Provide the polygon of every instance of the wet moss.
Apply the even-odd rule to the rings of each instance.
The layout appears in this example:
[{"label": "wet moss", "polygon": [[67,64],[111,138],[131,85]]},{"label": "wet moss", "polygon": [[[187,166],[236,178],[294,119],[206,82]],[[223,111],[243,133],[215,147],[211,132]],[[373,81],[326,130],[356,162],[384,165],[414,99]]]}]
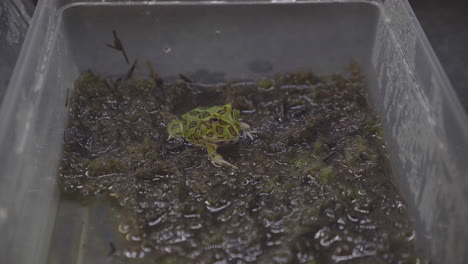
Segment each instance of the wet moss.
[{"label": "wet moss", "polygon": [[298,168],[302,168],[308,166],[310,163],[311,162],[310,157],[299,156],[297,157],[296,157],[289,162],[290,164],[291,165]]},{"label": "wet moss", "polygon": [[382,137],[383,134],[380,123],[374,120],[368,122],[363,126],[362,131],[363,136],[367,137],[378,136]]},{"label": "wet moss", "polygon": [[319,170],[317,174],[319,177],[320,181],[322,185],[326,185],[330,184],[333,179],[335,178],[336,174],[333,167],[329,166],[328,166]]},{"label": "wet moss", "polygon": [[274,85],[273,84],[272,80],[267,79],[264,79],[257,81],[257,84],[259,88],[266,89],[270,88]]},{"label": "wet moss", "polygon": [[168,257],[170,258],[165,258],[162,263],[165,264],[177,264],[179,263],[177,259],[175,258]]},{"label": "wet moss", "polygon": [[345,150],[345,164],[352,166],[356,166],[361,163],[365,162],[370,161],[376,162],[378,157],[376,152],[371,146],[370,142],[364,138],[360,136],[356,136],[350,140],[348,145]]},{"label": "wet moss", "polygon": [[102,85],[103,81],[103,80],[100,75],[96,74],[95,73],[91,71],[87,71],[86,73],[82,75],[76,83],[75,85],[75,89],[80,93],[86,94],[88,90],[89,92],[90,90],[94,91],[98,91],[92,88],[95,88],[97,84],[98,85]]},{"label": "wet moss", "polygon": [[328,153],[328,149],[324,143],[320,141],[316,141],[313,145],[313,151],[314,155],[321,158],[325,158],[327,153]]},{"label": "wet moss", "polygon": [[[416,247],[412,224],[405,205],[390,178],[380,123],[367,105],[365,80],[359,65],[352,61],[346,73],[321,76],[305,71],[282,73],[251,81],[226,81],[214,73],[216,83],[198,83],[213,75],[207,71],[187,76],[197,84],[186,81],[161,81],[154,69],[149,78],[140,76],[112,79],[88,72],[77,80],[70,102],[70,119],[65,136],[64,151],[60,168],[60,186],[69,199],[85,200],[94,199],[111,199],[115,211],[126,216],[113,219],[126,227],[122,239],[129,238],[123,245],[116,242],[116,257],[144,253],[145,257],[139,263],[184,263],[321,263],[337,263],[344,259],[354,263],[400,263],[416,260],[420,255]],[[202,148],[179,142],[167,142],[166,126],[171,120],[196,107],[229,103],[242,112],[241,119],[256,131],[253,141],[242,138],[238,144],[218,149],[224,158],[240,168],[236,171],[214,167]]]},{"label": "wet moss", "polygon": [[410,255],[412,256],[408,256],[403,262],[405,264],[415,264],[426,263],[426,261],[422,258],[420,256]]},{"label": "wet moss", "polygon": [[313,175],[317,173],[321,170],[327,166],[326,163],[319,159],[313,159],[309,164],[309,165],[307,168],[308,173],[312,174]]}]

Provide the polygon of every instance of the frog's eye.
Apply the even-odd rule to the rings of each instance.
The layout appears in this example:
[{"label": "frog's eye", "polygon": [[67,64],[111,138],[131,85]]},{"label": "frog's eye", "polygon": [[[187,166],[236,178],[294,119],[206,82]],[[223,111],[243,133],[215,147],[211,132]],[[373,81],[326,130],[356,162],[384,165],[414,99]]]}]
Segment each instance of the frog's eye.
[{"label": "frog's eye", "polygon": [[213,118],[211,118],[210,121],[213,122],[219,122],[219,119],[215,117]]}]

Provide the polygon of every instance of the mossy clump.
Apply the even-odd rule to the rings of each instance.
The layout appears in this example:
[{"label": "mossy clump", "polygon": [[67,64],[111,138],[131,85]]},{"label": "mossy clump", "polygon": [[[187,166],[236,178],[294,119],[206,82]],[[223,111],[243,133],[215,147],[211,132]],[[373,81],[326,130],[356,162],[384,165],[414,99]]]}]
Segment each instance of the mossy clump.
[{"label": "mossy clump", "polygon": [[99,157],[97,158],[89,161],[87,165],[87,172],[88,170],[87,176],[90,177],[97,177],[109,174],[116,173],[124,172],[128,170],[127,164],[116,158],[108,157]]},{"label": "mossy clump", "polygon": [[98,92],[99,90],[94,88],[98,85],[100,86],[100,85],[104,84],[104,82],[103,78],[99,75],[91,71],[88,71],[82,75],[81,76],[75,84],[75,88],[78,93],[85,95],[92,95],[87,92],[89,91]]},{"label": "mossy clump", "polygon": [[371,120],[364,125],[362,129],[362,133],[365,137],[369,137],[378,136],[382,137],[382,131],[381,124],[375,120]]},{"label": "mossy clump", "polygon": [[320,264],[315,260],[309,260],[311,261],[301,262],[303,264]]},{"label": "mossy clump", "polygon": [[328,166],[319,170],[317,174],[319,177],[320,181],[322,184],[323,185],[327,185],[331,183],[336,176],[336,174],[333,167],[329,166]]},{"label": "mossy clump", "polygon": [[258,81],[257,82],[257,86],[262,89],[267,89],[272,87],[273,85],[273,81],[269,79],[263,79]]},{"label": "mossy clump", "polygon": [[356,136],[349,141],[344,153],[345,157],[345,164],[352,166],[358,166],[356,165],[369,161],[377,162],[378,155],[375,150],[371,146],[371,142],[368,140],[360,136]]},{"label": "mossy clump", "polygon": [[301,168],[305,167],[309,165],[311,161],[311,159],[310,157],[298,156],[300,157],[296,157],[289,162],[292,166],[299,168]]}]

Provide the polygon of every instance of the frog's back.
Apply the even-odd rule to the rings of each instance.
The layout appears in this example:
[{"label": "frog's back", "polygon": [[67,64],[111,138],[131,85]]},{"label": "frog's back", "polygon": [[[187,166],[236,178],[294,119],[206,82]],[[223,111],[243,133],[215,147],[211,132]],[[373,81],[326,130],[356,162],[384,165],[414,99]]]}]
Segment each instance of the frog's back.
[{"label": "frog's back", "polygon": [[198,107],[186,113],[181,116],[182,120],[191,121],[199,121],[209,116],[210,114],[207,108],[205,107]]},{"label": "frog's back", "polygon": [[201,128],[201,124],[202,120],[210,115],[210,114],[206,112],[204,107],[198,107],[182,115],[181,117],[183,124],[184,129],[183,130],[184,138],[189,142],[193,144],[198,145],[202,144]]}]

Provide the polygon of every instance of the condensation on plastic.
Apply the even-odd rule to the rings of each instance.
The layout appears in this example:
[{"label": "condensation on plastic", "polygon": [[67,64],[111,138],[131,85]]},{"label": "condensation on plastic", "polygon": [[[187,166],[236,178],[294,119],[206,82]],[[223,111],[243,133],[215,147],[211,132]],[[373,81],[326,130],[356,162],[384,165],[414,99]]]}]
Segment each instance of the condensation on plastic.
[{"label": "condensation on plastic", "polygon": [[468,119],[449,82],[414,15],[407,1],[386,1],[383,9],[385,14],[379,22],[374,50],[372,56],[372,63],[375,70],[378,83],[374,98],[386,128],[385,132],[396,176],[404,193],[412,208],[417,219],[417,228],[425,243],[426,252],[433,257],[434,263],[468,263],[468,230],[466,226],[468,220]]},{"label": "condensation on plastic", "polygon": [[[465,160],[468,155],[468,119],[406,0],[364,1],[307,1],[318,5],[328,2],[344,3],[353,2],[367,3],[379,9],[373,40],[368,53],[371,94],[375,106],[383,121],[394,174],[416,218],[418,233],[434,263],[468,263],[468,230],[464,226],[468,221],[468,164]],[[99,6],[101,1],[89,1],[43,0],[36,11],[2,107],[0,111],[0,243],[0,263],[46,263],[51,233],[54,223],[58,199],[56,183],[56,175],[67,111],[65,104],[67,90],[83,69],[86,59],[81,56],[93,57],[83,51],[71,50],[78,38],[69,38],[60,14],[79,6]],[[145,6],[164,5],[164,3],[152,1],[113,1],[107,6]],[[226,5],[218,1],[211,5]],[[176,6],[184,3],[171,2]]]},{"label": "condensation on plastic", "polygon": [[32,20],[2,104],[0,110],[0,252],[0,263],[46,263],[49,238],[53,227],[58,196],[56,188],[57,167],[65,123],[65,98],[66,88],[71,86],[70,78],[64,78],[61,73],[67,63],[67,51],[60,48],[54,49],[55,38],[58,42],[61,36],[54,36],[56,11],[49,2],[41,0],[42,5],[36,11]]}]

